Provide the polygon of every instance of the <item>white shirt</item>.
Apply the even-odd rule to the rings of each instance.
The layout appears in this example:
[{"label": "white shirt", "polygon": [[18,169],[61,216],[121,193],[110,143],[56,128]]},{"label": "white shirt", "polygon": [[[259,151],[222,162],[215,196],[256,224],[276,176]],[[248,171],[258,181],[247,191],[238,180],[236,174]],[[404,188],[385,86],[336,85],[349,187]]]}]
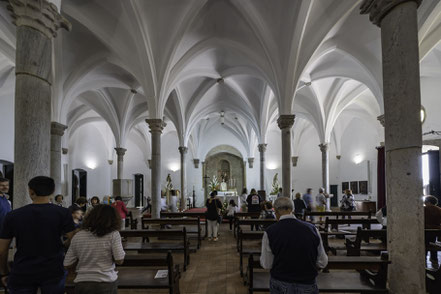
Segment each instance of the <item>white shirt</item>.
[{"label": "white shirt", "polygon": [[378,210],[376,214],[376,219],[377,217],[378,222],[384,226],[387,226],[387,217],[385,217],[384,218],[383,213],[381,208],[380,210]]},{"label": "white shirt", "polygon": [[76,269],[77,275],[74,281],[75,283],[82,282],[114,282],[117,278],[117,271],[115,271],[115,265],[114,260],[123,260],[125,256],[121,241],[121,237],[118,231],[114,231],[102,237],[98,237],[90,232],[85,230],[80,230],[72,239],[71,244],[64,260],[64,266],[72,266],[78,259],[78,264]]},{"label": "white shirt", "polygon": [[227,216],[234,216],[235,213],[239,211],[239,208],[237,206],[233,206],[229,204],[227,208]]},{"label": "white shirt", "polygon": [[[271,269],[273,264],[274,256],[272,252],[269,244],[269,240],[268,236],[265,231],[262,240],[262,244],[260,262],[261,266],[265,269]],[[322,241],[321,236],[318,230],[316,228],[319,239],[319,244],[317,250],[318,254],[317,257],[316,266],[319,268],[325,268],[328,263],[328,257],[324,249]],[[288,219],[295,219],[296,217],[291,214],[281,216],[279,220]]]}]

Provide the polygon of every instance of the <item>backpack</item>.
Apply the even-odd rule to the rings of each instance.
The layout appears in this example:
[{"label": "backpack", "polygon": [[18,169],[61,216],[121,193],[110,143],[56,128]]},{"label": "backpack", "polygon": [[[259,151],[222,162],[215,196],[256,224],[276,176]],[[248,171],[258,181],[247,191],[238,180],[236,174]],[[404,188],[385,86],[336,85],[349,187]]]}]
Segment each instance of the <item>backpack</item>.
[{"label": "backpack", "polygon": [[251,198],[251,204],[254,205],[259,205],[260,203],[260,197],[257,195],[253,195]]}]

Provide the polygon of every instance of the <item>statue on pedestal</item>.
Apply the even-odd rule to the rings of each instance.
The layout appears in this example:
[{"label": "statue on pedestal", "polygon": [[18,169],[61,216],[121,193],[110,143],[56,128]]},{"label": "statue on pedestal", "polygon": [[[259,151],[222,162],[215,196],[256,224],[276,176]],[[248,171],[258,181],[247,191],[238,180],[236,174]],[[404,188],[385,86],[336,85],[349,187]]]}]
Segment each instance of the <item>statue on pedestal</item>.
[{"label": "statue on pedestal", "polygon": [[220,190],[224,192],[228,190],[227,185],[225,181],[225,179],[223,179],[220,185]]}]

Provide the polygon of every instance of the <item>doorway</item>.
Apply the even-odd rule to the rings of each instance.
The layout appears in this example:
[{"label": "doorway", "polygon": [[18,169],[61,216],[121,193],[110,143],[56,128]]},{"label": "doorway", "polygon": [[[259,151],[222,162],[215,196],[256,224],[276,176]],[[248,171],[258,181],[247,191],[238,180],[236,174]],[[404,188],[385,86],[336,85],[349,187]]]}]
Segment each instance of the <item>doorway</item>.
[{"label": "doorway", "polygon": [[333,194],[333,196],[330,200],[331,204],[330,203],[331,207],[338,207],[338,185],[330,185],[330,194]]},{"label": "doorway", "polygon": [[77,198],[82,197],[86,197],[87,199],[87,171],[86,171],[82,169],[73,169],[72,172],[72,203],[74,203]]}]

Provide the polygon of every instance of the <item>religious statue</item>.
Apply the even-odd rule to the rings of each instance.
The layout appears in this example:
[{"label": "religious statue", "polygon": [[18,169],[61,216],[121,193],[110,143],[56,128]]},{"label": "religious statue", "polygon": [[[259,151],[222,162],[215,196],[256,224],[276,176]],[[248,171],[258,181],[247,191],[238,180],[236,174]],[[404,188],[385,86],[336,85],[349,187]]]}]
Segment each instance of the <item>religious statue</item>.
[{"label": "religious statue", "polygon": [[168,190],[172,190],[173,188],[172,182],[170,174],[168,174],[166,180],[167,184],[166,185],[166,189]]},{"label": "religious statue", "polygon": [[220,190],[222,191],[226,191],[228,190],[227,185],[225,181],[225,179],[223,179],[220,185]]},{"label": "religious statue", "polygon": [[272,191],[271,191],[270,195],[277,195],[279,191],[280,186],[279,184],[278,177],[278,173],[276,173],[273,179],[272,187]]}]

